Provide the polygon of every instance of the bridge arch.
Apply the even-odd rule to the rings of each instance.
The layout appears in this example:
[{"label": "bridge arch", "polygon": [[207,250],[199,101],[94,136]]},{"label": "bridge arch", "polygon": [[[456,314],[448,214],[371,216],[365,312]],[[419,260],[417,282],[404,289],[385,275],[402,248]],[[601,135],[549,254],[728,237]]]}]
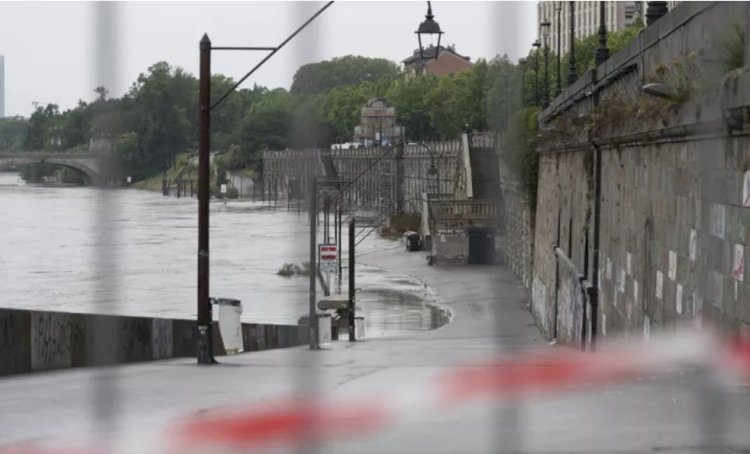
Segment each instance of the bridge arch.
[{"label": "bridge arch", "polygon": [[2,156],[0,153],[0,170],[4,170],[25,165],[44,163],[73,169],[83,176],[84,182],[88,185],[95,185],[99,180],[99,174],[92,164],[95,164],[95,159],[85,157],[53,156]]}]

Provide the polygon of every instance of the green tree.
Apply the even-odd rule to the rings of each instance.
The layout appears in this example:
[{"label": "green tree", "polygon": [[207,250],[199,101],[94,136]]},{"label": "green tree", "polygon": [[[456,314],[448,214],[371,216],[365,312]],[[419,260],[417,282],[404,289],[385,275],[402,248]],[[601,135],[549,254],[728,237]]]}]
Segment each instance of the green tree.
[{"label": "green tree", "polygon": [[385,59],[349,55],[326,61],[304,65],[298,69],[294,76],[293,83],[290,91],[294,94],[315,94],[327,92],[335,88],[350,85],[356,85],[366,81],[374,82],[382,80],[393,80],[399,75],[398,67],[395,63]]},{"label": "green tree", "polygon": [[27,121],[22,118],[8,117],[6,118],[0,118],[0,150],[5,151],[16,151],[23,150],[27,126]]}]

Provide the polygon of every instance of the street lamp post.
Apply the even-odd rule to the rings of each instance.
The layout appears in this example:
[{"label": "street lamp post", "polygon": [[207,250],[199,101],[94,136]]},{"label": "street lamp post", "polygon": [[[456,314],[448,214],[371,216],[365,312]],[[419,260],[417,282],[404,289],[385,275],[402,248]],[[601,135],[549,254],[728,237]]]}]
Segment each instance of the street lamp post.
[{"label": "street lamp post", "polygon": [[570,25],[569,29],[570,35],[569,64],[569,68],[567,80],[567,85],[570,86],[577,80],[577,74],[575,58],[575,1],[569,1],[570,19]]},{"label": "street lamp post", "polygon": [[562,2],[558,1],[556,4],[555,10],[557,14],[557,48],[556,46],[557,54],[557,67],[556,88],[555,97],[559,96],[561,93],[561,32],[562,24],[561,20]]},{"label": "street lamp post", "polygon": [[539,67],[539,57],[538,52],[541,45],[537,38],[532,45],[534,48],[535,63],[534,66],[535,71],[534,78],[534,91],[535,105],[539,105],[540,101],[539,96],[538,77]]},{"label": "street lamp post", "polygon": [[551,24],[548,20],[544,20],[540,25],[542,29],[542,33],[544,46],[543,48],[544,60],[544,92],[543,107],[545,108],[549,106],[549,91],[548,68],[548,48],[549,28]]},{"label": "street lamp post", "polygon": [[[419,45],[421,63],[423,67],[426,60],[433,58],[437,59],[439,54],[440,48],[441,37],[443,33],[440,28],[439,24],[434,19],[434,15],[432,14],[431,1],[427,2],[428,9],[423,22],[421,22],[418,28],[414,33],[417,34]],[[429,57],[425,60],[422,38],[423,35],[430,36],[437,35],[437,45],[434,57]]]},{"label": "street lamp post", "polygon": [[596,62],[597,66],[603,64],[609,57],[609,51],[607,47],[607,30],[605,20],[605,1],[599,1],[599,16],[600,21],[598,33],[599,35],[599,46],[596,51]]},{"label": "street lamp post", "polygon": [[[210,190],[210,133],[211,111],[216,107],[242,83],[314,20],[334,2],[329,1],[279,45],[275,47],[214,47],[206,33],[200,41],[199,95],[200,123],[198,177],[198,262],[197,285],[197,321],[198,335],[196,356],[199,364],[216,364],[213,353],[212,338],[212,319],[209,286],[209,212]],[[269,53],[232,87],[212,104],[210,88],[211,70],[211,52],[214,50],[268,51]]]}]

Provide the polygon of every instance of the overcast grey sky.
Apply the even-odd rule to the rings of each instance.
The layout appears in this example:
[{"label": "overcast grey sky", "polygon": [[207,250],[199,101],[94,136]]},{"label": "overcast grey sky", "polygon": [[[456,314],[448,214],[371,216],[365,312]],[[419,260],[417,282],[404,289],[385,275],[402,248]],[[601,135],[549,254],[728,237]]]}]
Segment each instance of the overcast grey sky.
[{"label": "overcast grey sky", "polygon": [[[317,2],[280,2],[122,2],[115,5],[117,49],[104,64],[117,69],[116,85],[109,88],[113,96],[121,96],[134,80],[153,63],[163,60],[197,75],[198,63],[198,43],[203,33],[208,33],[215,45],[276,46],[324,3]],[[0,2],[0,54],[5,55],[6,115],[30,115],[33,102],[58,104],[62,110],[75,106],[79,98],[90,102],[94,97],[93,88],[100,84],[94,53],[97,37],[95,4],[87,2]],[[414,31],[426,12],[426,2],[364,2],[338,1],[246,82],[247,87],[255,83],[272,87],[289,87],[295,70],[302,64],[350,54],[387,58],[399,62],[418,46]],[[523,55],[535,37],[536,2],[433,2],[433,12],[445,33],[443,42],[456,45],[456,50],[474,60],[506,53],[515,60]],[[256,52],[223,52],[214,54],[212,70],[238,79],[264,56]]]}]

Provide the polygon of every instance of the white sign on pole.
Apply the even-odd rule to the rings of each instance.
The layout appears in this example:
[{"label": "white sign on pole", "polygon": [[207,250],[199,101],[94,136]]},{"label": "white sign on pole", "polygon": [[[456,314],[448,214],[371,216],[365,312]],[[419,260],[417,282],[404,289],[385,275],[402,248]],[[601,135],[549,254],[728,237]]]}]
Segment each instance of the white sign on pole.
[{"label": "white sign on pole", "polygon": [[222,184],[220,188],[220,190],[222,194],[226,194],[227,190],[227,188],[226,184]]},{"label": "white sign on pole", "polygon": [[132,181],[132,178],[133,177],[129,176],[127,178],[127,182],[129,185]]},{"label": "white sign on pole", "polygon": [[319,244],[319,256],[320,268],[322,271],[333,272],[336,268],[338,256],[337,249],[337,245],[333,244]]}]

